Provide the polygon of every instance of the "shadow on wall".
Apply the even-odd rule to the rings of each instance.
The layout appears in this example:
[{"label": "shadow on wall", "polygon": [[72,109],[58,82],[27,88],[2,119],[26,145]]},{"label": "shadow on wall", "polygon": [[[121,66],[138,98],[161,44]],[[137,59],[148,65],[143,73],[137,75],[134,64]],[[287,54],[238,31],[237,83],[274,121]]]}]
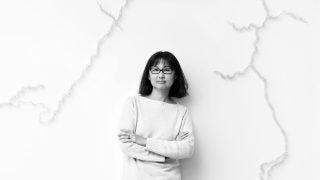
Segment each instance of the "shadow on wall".
[{"label": "shadow on wall", "polygon": [[193,106],[192,102],[193,102],[191,95],[190,95],[185,98],[180,99],[176,98],[174,99],[178,102],[186,106],[190,109],[192,118],[193,128],[195,138],[195,142],[194,153],[192,157],[192,158],[180,160],[181,167],[182,177],[183,180],[194,180],[199,179],[201,172],[202,174],[201,169],[203,169],[204,168],[200,166],[204,164],[204,163],[201,162],[202,157],[198,150],[199,148],[199,140],[197,135],[199,131],[198,130],[196,121],[194,117],[196,116],[194,115],[196,114],[192,113],[195,109]]}]

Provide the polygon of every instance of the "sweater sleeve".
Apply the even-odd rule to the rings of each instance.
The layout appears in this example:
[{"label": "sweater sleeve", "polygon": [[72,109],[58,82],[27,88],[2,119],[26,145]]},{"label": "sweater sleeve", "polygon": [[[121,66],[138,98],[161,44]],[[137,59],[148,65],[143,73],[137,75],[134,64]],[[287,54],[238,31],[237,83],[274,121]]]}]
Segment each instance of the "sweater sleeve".
[{"label": "sweater sleeve", "polygon": [[182,140],[177,140],[171,141],[152,138],[147,138],[147,140],[146,149],[161,155],[167,157],[174,159],[180,159],[189,158],[193,155],[194,149],[194,135],[192,125],[191,117],[187,107],[183,117],[182,124],[180,129],[180,133],[183,132],[189,132],[188,136]]},{"label": "sweater sleeve", "polygon": [[[132,142],[128,142],[124,143],[120,141],[120,147],[123,153],[128,156],[134,158],[141,160],[148,161],[159,162],[163,162],[165,161],[165,157],[160,155],[153,152],[148,151],[145,147]],[[120,116],[119,125],[119,130],[129,130],[133,132],[135,132],[136,123],[137,119],[137,114],[133,97],[129,97],[124,102]]]}]

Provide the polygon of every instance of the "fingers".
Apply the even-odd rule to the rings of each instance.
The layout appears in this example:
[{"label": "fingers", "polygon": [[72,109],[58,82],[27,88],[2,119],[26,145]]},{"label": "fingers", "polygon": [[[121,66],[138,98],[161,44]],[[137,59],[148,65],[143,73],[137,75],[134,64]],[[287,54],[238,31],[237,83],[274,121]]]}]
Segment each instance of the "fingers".
[{"label": "fingers", "polygon": [[179,134],[180,137],[184,137],[189,135],[189,132],[181,132],[183,133]]},{"label": "fingers", "polygon": [[120,132],[119,134],[118,132],[118,137],[121,136],[128,136],[132,133],[124,133]]},{"label": "fingers", "polygon": [[130,135],[133,134],[131,131],[127,130],[121,130],[118,134],[118,136]]},{"label": "fingers", "polygon": [[184,137],[179,137],[176,139],[180,141],[185,139],[186,138],[188,137],[186,136]]},{"label": "fingers", "polygon": [[132,133],[132,131],[127,129],[122,129],[119,131],[126,133]]},{"label": "fingers", "polygon": [[183,135],[188,135],[190,133],[188,132],[183,132]]},{"label": "fingers", "polygon": [[120,139],[120,142],[124,143],[133,142],[135,142],[131,139]]},{"label": "fingers", "polygon": [[118,135],[118,139],[130,139],[130,135],[124,134],[120,135]]},{"label": "fingers", "polygon": [[183,139],[189,136],[187,135],[189,134],[184,134],[186,135],[181,136],[181,139]]},{"label": "fingers", "polygon": [[181,132],[180,134],[179,132],[179,136],[178,134],[177,140],[182,140],[188,137],[189,136],[189,132]]},{"label": "fingers", "polygon": [[182,131],[184,132],[180,132],[179,134],[188,134],[190,132],[186,131]]},{"label": "fingers", "polygon": [[134,134],[129,130],[120,130],[122,131],[118,133],[118,139],[123,143],[131,142],[135,142],[135,134]]}]

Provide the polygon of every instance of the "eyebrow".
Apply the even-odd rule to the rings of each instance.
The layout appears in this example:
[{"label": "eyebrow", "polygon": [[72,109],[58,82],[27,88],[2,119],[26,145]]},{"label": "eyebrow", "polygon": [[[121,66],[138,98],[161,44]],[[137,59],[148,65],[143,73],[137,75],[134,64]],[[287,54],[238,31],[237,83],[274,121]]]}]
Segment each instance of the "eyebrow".
[{"label": "eyebrow", "polygon": [[[166,65],[168,66],[164,66],[163,68],[169,67],[170,68],[172,67],[170,66]],[[153,66],[151,67],[160,68],[157,66]]]}]

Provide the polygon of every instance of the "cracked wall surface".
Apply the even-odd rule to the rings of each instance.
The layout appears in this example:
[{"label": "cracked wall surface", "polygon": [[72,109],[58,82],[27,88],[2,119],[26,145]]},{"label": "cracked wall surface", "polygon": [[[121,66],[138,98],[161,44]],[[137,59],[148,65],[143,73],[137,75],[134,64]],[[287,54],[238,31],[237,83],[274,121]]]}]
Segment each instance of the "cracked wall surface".
[{"label": "cracked wall surface", "polygon": [[163,0],[149,1],[145,0],[55,1],[20,1],[0,3],[0,17],[2,24],[0,31],[0,84],[0,179],[121,179],[122,154],[117,144],[117,121],[122,103],[125,97],[137,93],[139,81],[146,62],[150,55],[159,50],[167,50],[173,52],[181,64],[190,86],[190,97],[178,101],[191,108],[196,136],[196,147],[193,159],[182,161],[183,180],[232,179],[268,180],[285,179],[318,179],[317,166],[320,157],[317,153],[320,147],[315,138],[319,136],[320,98],[318,50],[320,39],[319,31],[320,3],[312,0],[304,1],[247,0],[243,1],[228,0],[220,1]]}]

